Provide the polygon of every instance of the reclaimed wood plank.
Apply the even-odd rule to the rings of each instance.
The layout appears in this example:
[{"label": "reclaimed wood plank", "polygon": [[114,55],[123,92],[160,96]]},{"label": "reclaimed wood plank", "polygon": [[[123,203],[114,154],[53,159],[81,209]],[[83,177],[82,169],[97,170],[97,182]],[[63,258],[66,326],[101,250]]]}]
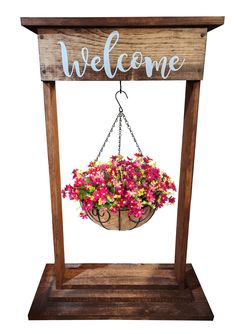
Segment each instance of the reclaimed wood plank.
[{"label": "reclaimed wood plank", "polygon": [[155,286],[157,287],[161,286],[171,288],[178,286],[173,268],[169,269],[160,268],[158,264],[83,264],[76,267],[67,267],[65,271],[65,281],[63,285],[63,289],[77,289],[87,287],[93,287],[108,288],[109,286],[115,288],[125,288],[132,287],[135,289],[139,289],[148,284],[151,287]]},{"label": "reclaimed wood plank", "polygon": [[113,301],[132,302],[136,302],[140,300],[147,302],[169,302],[183,302],[192,301],[193,297],[191,291],[188,289],[183,290],[185,291],[170,289],[165,290],[160,288],[159,290],[155,287],[151,289],[133,289],[132,287],[129,289],[113,289],[109,288],[103,289],[96,289],[96,287],[92,287],[90,288],[73,290],[75,289],[58,290],[52,289],[49,295],[49,300],[54,301],[73,301],[77,302],[82,301],[98,301],[109,302]]},{"label": "reclaimed wood plank", "polygon": [[[110,52],[109,63],[111,67],[111,72],[116,74],[114,78],[109,78],[105,73],[104,68],[100,71],[94,71],[91,66],[87,66],[83,76],[78,78],[75,68],[71,77],[66,76],[63,69],[60,41],[63,41],[67,49],[69,64],[69,74],[71,70],[74,61],[78,61],[82,74],[85,62],[81,50],[85,46],[88,50],[88,62],[90,63],[93,57],[100,56],[101,60],[98,67],[101,68],[104,60],[104,47],[109,34],[114,30],[114,28],[77,28],[71,29],[59,28],[55,29],[51,28],[41,28],[38,35],[39,47],[41,79],[45,81],[58,80],[160,80],[164,80],[161,74],[162,62],[159,61],[164,57],[167,57],[167,63],[171,57],[178,56],[179,60],[176,66],[177,68],[183,63],[182,67],[177,71],[172,71],[165,80],[201,80],[203,76],[207,30],[206,28],[171,28],[167,29],[153,28],[119,28],[119,39],[116,44]],[[143,64],[137,69],[132,68],[125,72],[116,71],[117,62],[120,54],[128,54],[122,60],[122,66],[126,69],[130,67],[130,63],[134,52],[141,52],[143,59]],[[144,57],[150,57],[152,61],[161,62],[158,66],[158,70],[154,67],[151,78],[147,74],[146,65]],[[167,64],[165,75],[169,70],[169,65]],[[142,59],[139,57],[138,62]]]},{"label": "reclaimed wood plank", "polygon": [[21,17],[21,25],[34,32],[38,34],[38,29],[44,27],[63,27],[67,28],[84,27],[160,27],[164,28],[189,27],[195,28],[202,27],[206,27],[208,31],[216,28],[224,24],[224,16],[195,16],[193,17],[187,16],[183,17]]},{"label": "reclaimed wood plank", "polygon": [[[29,313],[29,319],[33,320],[72,319],[138,319],[187,320],[212,320],[213,316],[212,312],[203,293],[195,292],[196,291],[202,291],[200,284],[191,265],[186,265],[187,274],[187,284],[190,283],[187,287],[192,295],[192,299],[186,298],[186,289],[182,290],[177,287],[176,290],[164,291],[155,290],[141,291],[131,291],[133,290],[119,291],[120,295],[113,299],[115,291],[110,291],[110,302],[108,299],[109,295],[109,291],[103,291],[104,295],[102,299],[102,292],[95,289],[91,291],[82,291],[73,290],[63,292],[70,294],[69,299],[61,300],[60,297],[64,290],[55,290],[55,277],[53,265],[47,265],[44,272]],[[77,298],[79,293],[90,293],[89,297],[79,301]],[[167,299],[158,299],[157,297],[164,293]],[[176,299],[170,299],[174,294],[179,297]],[[153,296],[148,301],[148,298],[153,292]],[[94,299],[92,296],[92,291],[94,291]],[[171,269],[174,271],[174,264]]]},{"label": "reclaimed wood plank", "polygon": [[53,232],[54,250],[55,262],[56,284],[57,288],[61,288],[64,278],[64,271],[65,267],[64,262],[64,250],[63,227],[62,214],[61,191],[60,169],[59,146],[58,133],[57,116],[56,97],[56,93],[55,82],[43,82],[44,101],[45,109],[46,132],[47,138],[48,159],[49,169],[50,182],[51,202],[52,218]]},{"label": "reclaimed wood plank", "polygon": [[81,279],[83,277],[85,278],[97,276],[95,277],[114,277],[133,276],[144,277],[149,276],[154,277],[156,276],[164,278],[169,278],[174,279],[175,275],[173,271],[173,267],[170,268],[156,264],[111,264],[98,264],[79,264],[71,266],[72,265],[67,265],[65,271],[65,279],[68,280],[73,278],[78,275]]},{"label": "reclaimed wood plank", "polygon": [[175,269],[177,281],[178,281],[180,286],[184,286],[185,280],[185,273],[187,253],[188,234],[192,188],[193,171],[194,163],[196,136],[197,127],[198,109],[200,89],[200,81],[186,81],[186,88],[185,105],[184,118],[182,148],[180,173],[179,188],[178,207],[177,220],[176,237],[175,258]]}]

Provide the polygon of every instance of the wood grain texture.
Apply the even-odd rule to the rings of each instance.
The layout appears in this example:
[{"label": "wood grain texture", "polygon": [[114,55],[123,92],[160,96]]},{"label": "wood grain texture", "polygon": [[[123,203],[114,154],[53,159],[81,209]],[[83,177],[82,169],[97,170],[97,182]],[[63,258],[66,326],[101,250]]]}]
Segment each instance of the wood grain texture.
[{"label": "wood grain texture", "polygon": [[88,288],[84,289],[70,289],[56,290],[54,287],[51,291],[49,295],[49,301],[67,301],[74,302],[87,301],[89,302],[100,301],[104,302],[117,301],[127,302],[141,300],[147,302],[159,302],[188,301],[192,301],[193,297],[190,290],[186,289],[184,291],[175,289],[169,290],[171,289],[160,289],[154,288],[150,289],[143,288],[135,289],[129,288],[131,289],[115,289],[111,287],[103,289],[99,287],[97,290],[95,287],[92,289]]},{"label": "wood grain texture", "polygon": [[38,34],[38,29],[45,27],[69,28],[84,27],[156,27],[169,28],[188,27],[197,28],[201,27],[205,28],[209,31],[218,27],[224,24],[224,16],[205,16],[191,17],[186,17],[21,17],[21,25],[34,32]]},{"label": "wood grain texture", "polygon": [[[81,286],[76,289],[67,289],[57,290],[55,287],[55,279],[53,265],[46,266],[29,313],[29,320],[96,319],[133,319],[137,320],[141,319],[182,320],[213,320],[213,314],[191,264],[186,265],[186,287],[182,290],[178,288],[153,287],[149,285],[148,281],[150,269],[162,275],[162,271],[172,271],[171,277],[174,276],[174,265],[140,264],[120,265],[115,269],[116,264],[90,264],[86,265],[67,265],[67,269],[72,270],[79,267],[83,268],[83,272],[90,271],[89,275],[93,273],[92,268],[104,268],[107,266],[106,276],[111,268],[110,276],[113,277],[114,271],[121,272],[120,276],[126,277],[128,282],[127,270],[142,271],[142,276],[146,272],[146,286],[137,289],[133,280],[133,287],[129,287],[125,282],[123,289],[117,289],[109,285],[104,289],[102,285],[92,285],[85,288]],[[98,277],[95,269],[94,274],[94,279]],[[122,274],[123,269],[122,265],[126,274]]]},{"label": "wood grain texture", "polygon": [[200,81],[187,81],[186,85],[185,106],[182,145],[181,164],[180,170],[179,191],[177,221],[176,239],[175,260],[175,270],[178,283],[183,286],[185,281],[185,269],[187,253],[188,234],[189,226],[190,209],[192,189],[193,170],[194,164],[195,149],[197,125],[198,111],[200,88]]},{"label": "wood grain texture", "polygon": [[[143,56],[147,56],[154,60],[158,61],[165,55],[168,59],[175,55],[185,60],[184,64],[178,71],[172,72],[166,80],[201,80],[203,76],[207,32],[207,28],[171,28],[167,29],[153,28],[119,28],[120,39],[112,51],[110,59],[112,71],[113,73],[116,66],[119,54],[127,53],[128,57],[124,59],[124,68],[128,68],[130,64],[132,54],[136,51],[142,52]],[[89,57],[90,61],[95,55],[99,55],[103,60],[103,50],[107,38],[114,28],[83,28],[65,29],[61,28],[55,29],[51,28],[49,29],[39,29],[39,47],[40,59],[41,79],[45,81],[58,80],[163,80],[159,71],[153,70],[153,75],[149,79],[146,73],[145,65],[141,65],[140,69],[132,69],[125,73],[118,71],[114,79],[109,79],[103,70],[99,72],[94,72],[89,66],[82,78],[78,78],[75,74],[69,78],[65,76],[62,65],[59,41],[64,41],[68,51],[69,64],[72,66],[73,62],[77,59],[82,65],[82,69],[84,62],[81,55],[81,47],[87,47],[89,51]]]},{"label": "wood grain texture", "polygon": [[59,151],[58,130],[57,114],[56,99],[56,95],[55,82],[44,82],[43,85],[45,112],[46,129],[47,139],[48,156],[49,170],[50,180],[51,202],[52,216],[53,234],[54,246],[55,262],[56,284],[57,288],[60,288],[62,286],[64,274],[64,252],[63,229],[62,215],[61,192],[60,169]]},{"label": "wood grain texture", "polygon": [[160,266],[156,264],[84,264],[72,267],[70,266],[65,268],[65,281],[62,287],[64,289],[73,289],[91,287],[95,288],[98,286],[104,288],[112,287],[116,289],[130,288],[135,289],[142,288],[148,285],[152,288],[161,286],[167,288],[179,287],[178,286],[173,269],[164,266]]}]

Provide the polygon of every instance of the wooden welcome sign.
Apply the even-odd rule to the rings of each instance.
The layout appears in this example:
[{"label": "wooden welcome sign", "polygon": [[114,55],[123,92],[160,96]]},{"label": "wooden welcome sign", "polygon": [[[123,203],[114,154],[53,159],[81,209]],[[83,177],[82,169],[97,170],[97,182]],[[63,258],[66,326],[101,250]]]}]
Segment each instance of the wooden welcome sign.
[{"label": "wooden welcome sign", "polygon": [[203,74],[207,29],[205,28],[186,29],[134,28],[127,29],[121,28],[114,30],[110,28],[83,28],[79,29],[49,29],[39,29],[39,48],[42,80],[106,80],[110,79],[123,80],[146,80],[175,79],[202,80]]},{"label": "wooden welcome sign", "polygon": [[[213,320],[213,314],[191,264],[186,264],[188,235],[194,159],[200,86],[200,81],[203,77],[206,41],[208,32],[224,23],[224,17],[129,17],[125,18],[21,18],[21,24],[38,35],[41,78],[43,82],[50,180],[55,263],[46,265],[37,291],[29,313],[29,319],[150,319]],[[69,81],[94,80],[186,80],[186,89],[179,187],[175,255],[175,262],[171,264],[65,264],[61,197],[60,166],[55,83],[59,80]]]}]

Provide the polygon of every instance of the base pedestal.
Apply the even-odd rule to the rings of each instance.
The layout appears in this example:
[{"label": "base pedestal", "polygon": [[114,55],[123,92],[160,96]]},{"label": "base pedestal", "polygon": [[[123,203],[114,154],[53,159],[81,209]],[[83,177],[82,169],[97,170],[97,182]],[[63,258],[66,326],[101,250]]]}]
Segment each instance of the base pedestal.
[{"label": "base pedestal", "polygon": [[175,278],[174,268],[174,264],[76,264],[66,265],[65,276],[65,281],[61,290],[55,288],[54,264],[47,264],[44,271],[40,282],[28,316],[30,320],[91,319],[147,319],[170,320],[213,320],[213,314],[191,264],[186,264],[186,284],[184,289],[180,289]]}]

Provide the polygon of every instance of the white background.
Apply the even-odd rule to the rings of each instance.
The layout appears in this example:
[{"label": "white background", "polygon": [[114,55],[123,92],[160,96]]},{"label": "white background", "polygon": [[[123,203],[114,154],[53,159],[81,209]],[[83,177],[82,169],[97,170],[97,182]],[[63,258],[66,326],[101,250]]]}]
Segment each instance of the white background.
[{"label": "white background", "polygon": [[[2,333],[39,333],[43,332],[72,333],[119,333],[123,331],[141,333],[168,332],[183,333],[218,333],[235,331],[235,239],[235,144],[235,12],[232,1],[149,1],[141,2],[115,1],[42,1],[13,1],[1,2],[1,54],[1,120],[0,124],[1,148],[0,200],[1,206],[0,254],[1,258],[0,328]],[[226,24],[208,34],[204,79],[201,86],[200,104],[188,250],[188,261],[193,264],[215,316],[214,322],[120,321],[76,321],[28,322],[27,314],[45,264],[53,261],[53,249],[50,210],[50,200],[42,88],[39,71],[37,36],[20,25],[20,16],[183,16],[226,15]],[[148,224],[131,232],[109,232],[88,221],[83,221],[77,218],[74,205],[68,201],[63,201],[66,262],[173,262],[176,220],[176,207],[162,208]],[[71,171],[74,167],[84,168],[88,162],[95,157],[118,110],[114,95],[118,88],[118,82],[81,82],[63,83],[57,84],[59,128],[60,133],[62,185],[70,181]],[[123,87],[129,95],[129,99],[122,101],[126,115],[130,122],[144,152],[155,159],[174,179],[178,183],[185,83],[181,82],[156,82],[141,81],[123,83]],[[122,152],[134,152],[135,148],[128,137]],[[117,139],[115,134],[104,156],[115,149]]]}]

